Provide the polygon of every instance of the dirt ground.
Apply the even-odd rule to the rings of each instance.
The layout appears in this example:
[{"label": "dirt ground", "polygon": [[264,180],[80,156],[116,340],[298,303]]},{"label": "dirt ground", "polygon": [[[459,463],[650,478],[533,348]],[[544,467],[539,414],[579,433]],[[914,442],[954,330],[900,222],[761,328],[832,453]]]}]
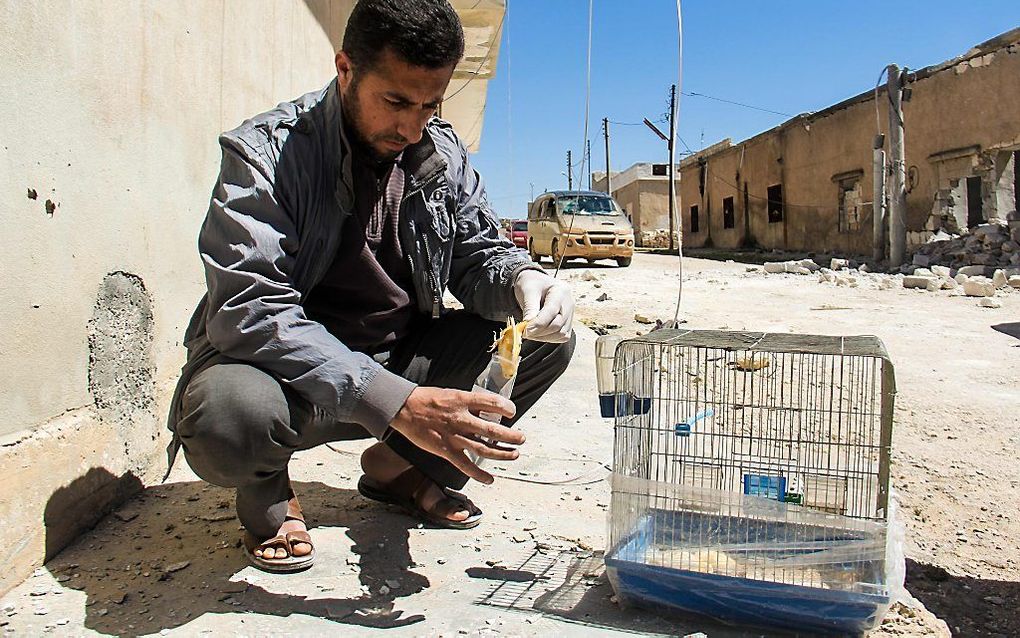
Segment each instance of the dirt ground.
[{"label": "dirt ground", "polygon": [[[899,284],[887,290],[859,276],[858,287],[819,283],[817,275],[768,275],[760,271],[748,272],[748,264],[687,258],[680,318],[684,328],[698,328],[847,335],[868,334],[882,338],[895,364],[897,383],[892,479],[907,531],[907,589],[961,636],[1020,636],[1020,465],[1016,461],[1020,446],[1020,290],[1000,294],[1001,308],[981,308],[976,299],[952,293],[909,290]],[[643,254],[627,269],[574,262],[560,274],[574,283],[581,322],[617,325],[611,332],[629,336],[649,329],[634,320],[638,312],[650,319],[672,320],[676,303],[677,257]],[[585,270],[598,277],[586,282]]]},{"label": "dirt ground", "polygon": [[[605,545],[613,423],[597,416],[592,330],[578,327],[578,348],[568,372],[519,424],[529,437],[518,462],[492,465],[497,484],[468,491],[486,513],[484,525],[466,532],[429,529],[395,510],[363,500],[355,491],[360,443],[342,443],[297,454],[290,468],[317,546],[317,565],[297,576],[268,575],[245,566],[230,492],[198,481],[181,459],[167,484],[149,487],[0,600],[0,631],[6,635],[350,635],[617,636],[626,634],[705,635],[718,638],[767,635],[692,618],[664,618],[617,605],[598,554]],[[745,264],[687,258],[682,313],[685,327],[832,334],[875,334],[884,341],[895,364],[898,388],[892,474],[907,532],[907,589],[922,605],[897,605],[871,638],[897,636],[1020,636],[1020,437],[1020,291],[1003,295],[999,309],[981,308],[971,297],[879,287],[863,276],[856,287],[817,283],[817,277],[747,272]],[[580,322],[627,336],[650,329],[634,317],[672,318],[677,278],[676,257],[639,253],[630,267],[572,264],[559,274],[574,286]]]}]

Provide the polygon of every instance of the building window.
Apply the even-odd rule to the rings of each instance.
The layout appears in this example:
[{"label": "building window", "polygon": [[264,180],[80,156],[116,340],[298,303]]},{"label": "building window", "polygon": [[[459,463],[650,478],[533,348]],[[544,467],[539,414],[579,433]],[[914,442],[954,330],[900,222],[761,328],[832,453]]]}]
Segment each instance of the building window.
[{"label": "building window", "polygon": [[692,233],[697,233],[700,231],[699,214],[699,209],[697,205],[690,206],[690,227]]},{"label": "building window", "polygon": [[768,223],[777,223],[783,221],[784,213],[783,193],[781,184],[776,184],[767,188],[767,199]]},{"label": "building window", "polygon": [[668,176],[668,166],[665,164],[652,164],[652,176]]},{"label": "building window", "polygon": [[735,227],[734,201],[734,197],[727,197],[723,199],[723,216],[724,228],[731,229]]},{"label": "building window", "polygon": [[838,208],[838,228],[840,233],[857,232],[860,228],[860,210],[862,201],[860,179],[856,177],[843,179],[838,182],[839,191]]}]

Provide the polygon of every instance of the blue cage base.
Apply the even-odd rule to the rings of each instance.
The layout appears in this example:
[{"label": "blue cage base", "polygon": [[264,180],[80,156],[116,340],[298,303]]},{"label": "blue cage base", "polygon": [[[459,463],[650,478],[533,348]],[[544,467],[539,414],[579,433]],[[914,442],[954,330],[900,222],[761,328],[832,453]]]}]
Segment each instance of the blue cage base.
[{"label": "blue cage base", "polygon": [[[728,623],[790,630],[815,634],[859,635],[877,625],[890,604],[889,595],[861,593],[697,572],[638,562],[652,543],[665,541],[683,544],[683,538],[710,528],[731,530],[745,540],[749,533],[773,535],[789,524],[760,522],[708,514],[685,513],[682,518],[660,510],[653,510],[643,517],[633,532],[608,553],[606,559],[607,573],[616,593],[624,602],[654,609],[698,614]],[[667,529],[668,540],[663,538],[663,525],[679,520],[685,529]]]}]

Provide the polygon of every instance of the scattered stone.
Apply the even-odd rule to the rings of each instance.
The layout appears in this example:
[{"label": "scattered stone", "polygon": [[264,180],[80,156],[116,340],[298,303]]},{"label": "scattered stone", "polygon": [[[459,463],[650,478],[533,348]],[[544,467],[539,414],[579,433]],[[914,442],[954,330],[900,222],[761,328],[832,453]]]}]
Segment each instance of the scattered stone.
[{"label": "scattered stone", "polygon": [[981,307],[990,308],[1001,308],[1002,304],[1001,302],[995,299],[988,297],[980,299],[982,300],[978,303]]},{"label": "scattered stone", "polygon": [[1007,282],[1010,287],[1020,289],[1020,275],[1013,275],[1008,278]]},{"label": "scattered stone", "polygon": [[985,272],[985,267],[980,265],[970,265],[968,266],[964,266],[958,269],[958,273],[965,275],[969,277],[974,276],[984,276]]},{"label": "scattered stone", "polygon": [[448,561],[444,558],[437,558],[436,563],[442,565],[444,564]]},{"label": "scattered stone", "polygon": [[763,269],[759,266],[752,265],[745,268],[745,272],[749,273],[758,272],[759,272]]},{"label": "scattered stone", "polygon": [[961,285],[969,279],[969,278],[966,274],[962,273],[958,273],[954,278],[954,281]]},{"label": "scattered stone", "polygon": [[387,585],[383,585],[379,588],[378,592],[379,594],[384,596],[389,594],[390,593],[390,589]]},{"label": "scattered stone", "polygon": [[940,279],[933,276],[910,275],[904,277],[902,284],[904,288],[913,289],[937,290],[941,288],[942,283]]},{"label": "scattered stone", "polygon": [[1008,279],[1004,271],[1000,269],[998,269],[993,272],[992,282],[994,286],[998,289],[1005,288],[1008,284]]},{"label": "scattered stone", "polygon": [[168,573],[176,572],[182,570],[186,568],[190,565],[190,561],[185,561],[175,563],[168,566],[164,571]]},{"label": "scattered stone", "polygon": [[138,515],[138,511],[131,511],[119,510],[114,513],[114,516],[118,519],[123,522],[129,522],[135,519]]},{"label": "scattered stone", "polygon": [[607,293],[603,293],[597,298],[596,299],[597,302],[603,302],[609,300],[609,297]]},{"label": "scattered stone", "polygon": [[634,320],[637,322],[643,324],[653,324],[654,320],[645,315],[639,313],[634,315]]},{"label": "scattered stone", "polygon": [[400,588],[401,584],[399,580],[392,579],[388,579],[384,581],[386,586],[388,586],[391,590],[395,590]]},{"label": "scattered stone", "polygon": [[590,270],[584,270],[581,275],[581,281],[596,281],[600,278]]},{"label": "scattered stone", "polygon": [[842,259],[834,258],[830,260],[830,269],[834,271],[838,271],[849,267],[849,261],[846,259]]},{"label": "scattered stone", "polygon": [[[938,265],[934,265],[930,267],[930,270],[934,275],[944,279],[951,279],[951,270],[949,267]],[[916,272],[913,274],[917,274]]]},{"label": "scattered stone", "polygon": [[512,542],[517,543],[523,543],[525,542],[529,539],[523,535],[517,534],[516,534],[511,537]]},{"label": "scattered stone", "polygon": [[765,272],[771,274],[778,274],[786,272],[786,262],[766,262],[763,267]]},{"label": "scattered stone", "polygon": [[929,256],[919,253],[915,253],[912,258],[912,263],[917,266],[926,267],[931,263],[931,259]]},{"label": "scattered stone", "polygon": [[49,613],[49,611],[46,607],[40,606],[38,606],[33,609],[33,614],[36,615],[45,615]]},{"label": "scattered stone", "polygon": [[994,296],[996,288],[990,280],[984,277],[972,277],[963,282],[963,290],[965,295],[975,297],[990,297]]}]

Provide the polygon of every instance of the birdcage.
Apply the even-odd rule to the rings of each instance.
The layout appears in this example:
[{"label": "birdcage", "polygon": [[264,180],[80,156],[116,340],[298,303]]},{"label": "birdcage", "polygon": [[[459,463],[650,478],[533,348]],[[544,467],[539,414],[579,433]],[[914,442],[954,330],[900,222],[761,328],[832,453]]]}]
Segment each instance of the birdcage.
[{"label": "birdcage", "polygon": [[660,330],[618,345],[614,363],[616,414],[608,573],[622,602],[695,612],[736,623],[788,628],[819,633],[860,633],[879,623],[889,605],[903,558],[894,558],[901,547],[890,539],[889,461],[895,388],[893,367],[882,344],[876,337],[843,337],[713,331]]}]

